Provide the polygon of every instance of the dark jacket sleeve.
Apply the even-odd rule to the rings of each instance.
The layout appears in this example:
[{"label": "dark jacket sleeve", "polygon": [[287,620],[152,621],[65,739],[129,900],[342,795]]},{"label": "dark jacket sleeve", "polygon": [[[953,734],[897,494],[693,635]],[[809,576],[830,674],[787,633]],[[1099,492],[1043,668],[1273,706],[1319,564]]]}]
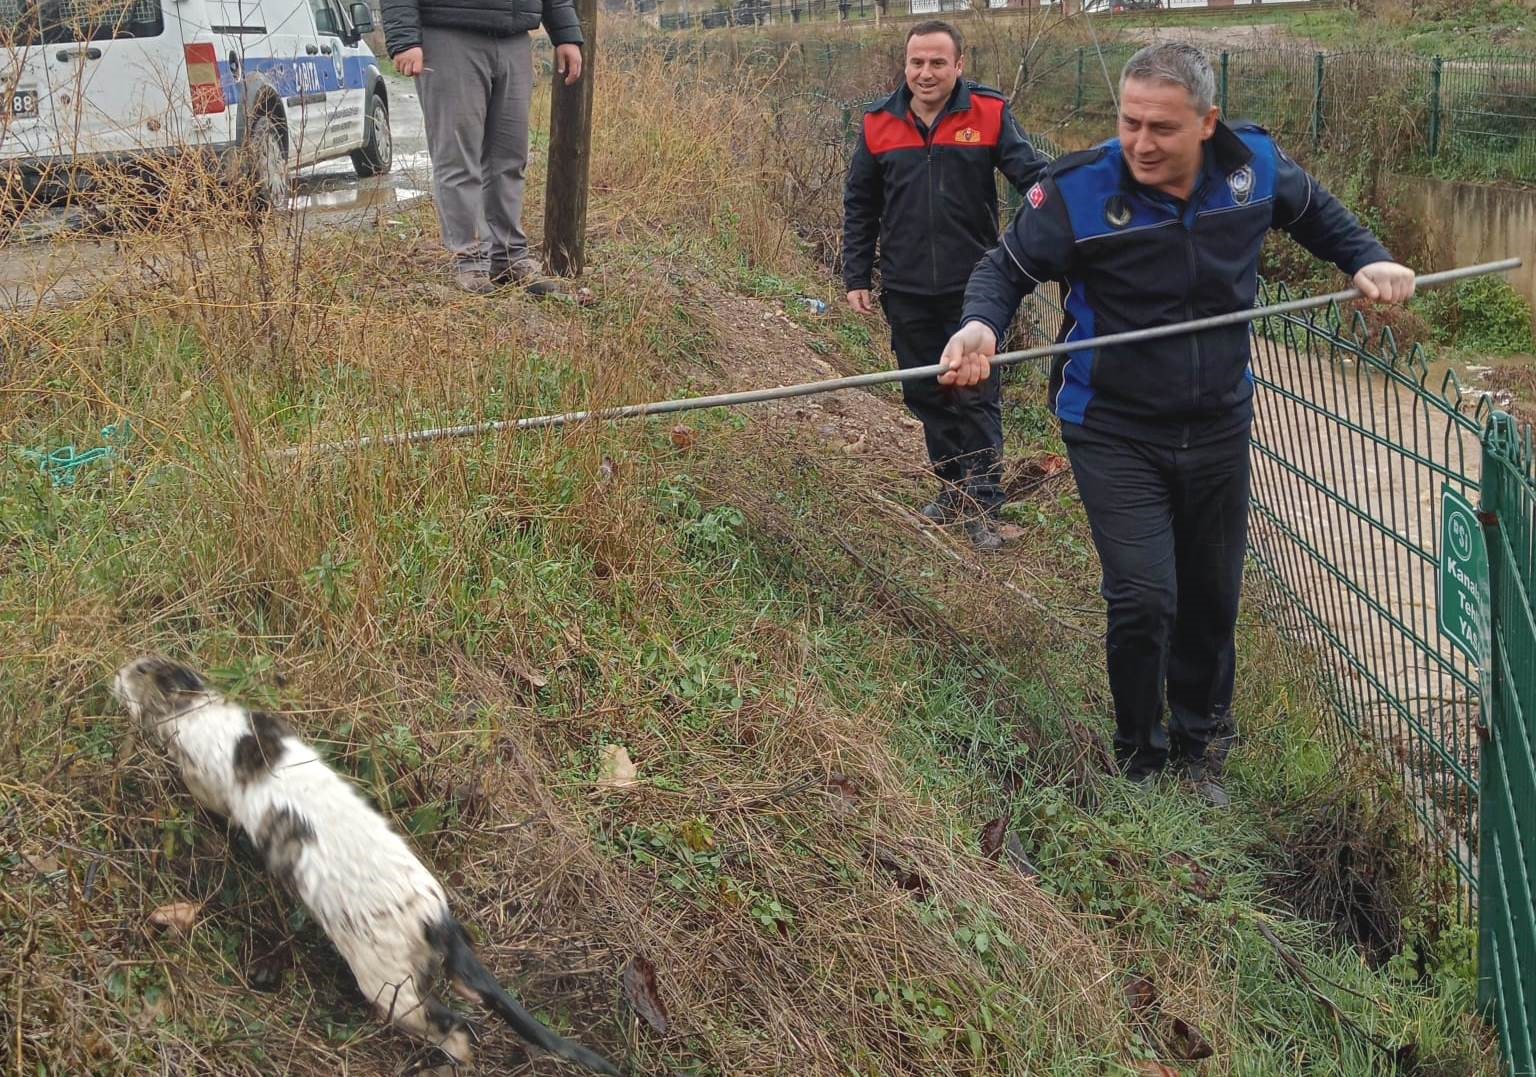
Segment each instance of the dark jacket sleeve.
[{"label": "dark jacket sleeve", "polygon": [[847,176],[844,197],[843,276],[846,289],[852,291],[870,288],[884,198],[883,179],[879,166],[870,151],[861,125],[858,142]]},{"label": "dark jacket sleeve", "polygon": [[381,14],[385,33],[387,54],[392,57],[405,50],[420,46],[422,42],[420,12],[417,0],[381,0]]},{"label": "dark jacket sleeve", "polygon": [[1047,163],[1046,159],[1038,154],[1022,133],[1010,109],[1004,108],[1002,126],[994,164],[1021,194],[1039,179]]},{"label": "dark jacket sleeve", "polygon": [[1276,146],[1277,168],[1273,224],[1295,239],[1316,257],[1331,262],[1350,276],[1366,265],[1379,261],[1391,261],[1391,256],[1378,239],[1340,202],[1313,177]]},{"label": "dark jacket sleeve", "polygon": [[1042,197],[1035,206],[1026,192],[1025,203],[999,243],[980,259],[970,276],[965,295],[962,322],[979,321],[990,327],[1001,342],[1022,300],[1040,285],[1066,275],[1073,250],[1073,235],[1060,192],[1051,178],[1043,177],[1037,181]]},{"label": "dark jacket sleeve", "polygon": [[542,22],[553,46],[575,44],[579,45],[583,43],[583,35],[579,20],[574,8],[573,0],[543,0]]}]

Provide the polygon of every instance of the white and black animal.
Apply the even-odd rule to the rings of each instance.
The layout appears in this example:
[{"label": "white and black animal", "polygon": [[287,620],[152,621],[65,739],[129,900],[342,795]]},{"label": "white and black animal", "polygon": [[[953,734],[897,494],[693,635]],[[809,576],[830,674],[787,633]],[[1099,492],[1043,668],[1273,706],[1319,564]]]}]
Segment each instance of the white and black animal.
[{"label": "white and black animal", "polygon": [[620,1072],[596,1053],[553,1033],[509,995],[478,960],[460,923],[452,916],[443,888],[388,822],[279,718],[228,702],[185,665],[154,656],[137,659],[117,671],[111,691],[152,737],[168,751],[198,803],[240,825],[263,854],[268,868],[300,898],[348,963],[359,986],[385,1020],[435,1044],[458,1065],[473,1060],[469,1024],[430,993],[437,974],[444,970],[458,995],[498,1012],[526,1041],[602,1075]]}]

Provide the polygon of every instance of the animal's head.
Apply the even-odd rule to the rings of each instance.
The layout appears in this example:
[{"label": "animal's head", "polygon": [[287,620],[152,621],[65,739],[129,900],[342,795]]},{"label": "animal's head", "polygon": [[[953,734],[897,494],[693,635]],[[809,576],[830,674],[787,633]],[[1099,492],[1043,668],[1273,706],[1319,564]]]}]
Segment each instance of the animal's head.
[{"label": "animal's head", "polygon": [[111,692],[147,730],[158,735],[163,733],[168,721],[192,708],[209,702],[213,694],[198,673],[184,665],[160,656],[144,656],[128,663],[115,674]]}]

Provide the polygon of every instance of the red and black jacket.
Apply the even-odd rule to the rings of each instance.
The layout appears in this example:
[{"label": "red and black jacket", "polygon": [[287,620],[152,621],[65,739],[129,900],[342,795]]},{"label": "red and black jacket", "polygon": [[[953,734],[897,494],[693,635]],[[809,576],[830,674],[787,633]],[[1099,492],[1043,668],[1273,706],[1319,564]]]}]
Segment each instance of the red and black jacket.
[{"label": "red and black jacket", "polygon": [[911,92],[904,83],[893,95],[867,109],[847,179],[844,202],[843,276],[848,291],[870,288],[878,238],[882,286],[888,290],[928,295],[962,293],[978,259],[998,241],[998,212],[994,169],[1000,170],[1021,193],[1034,183],[1047,163],[1023,137],[1001,92],[962,80],[925,137],[910,113]]}]

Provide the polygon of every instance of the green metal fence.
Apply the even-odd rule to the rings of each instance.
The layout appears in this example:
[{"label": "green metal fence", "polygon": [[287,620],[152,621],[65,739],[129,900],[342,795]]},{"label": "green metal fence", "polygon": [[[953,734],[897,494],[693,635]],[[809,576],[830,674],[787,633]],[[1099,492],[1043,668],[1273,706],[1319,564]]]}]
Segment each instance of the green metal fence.
[{"label": "green metal fence", "polygon": [[[1399,170],[1424,171],[1471,179],[1511,179],[1536,182],[1536,57],[1494,54],[1451,60],[1377,48],[1326,52],[1294,47],[1272,47],[1208,52],[1218,81],[1218,103],[1226,116],[1262,123],[1290,147],[1357,156],[1373,152]],[[1079,145],[1112,135],[1119,72],[1138,44],[1104,43],[1100,49],[1038,39],[1023,45],[1004,40],[973,43],[967,48],[967,75],[1011,93],[1021,122],[1036,132],[1063,132]],[[801,82],[855,101],[889,91],[901,72],[900,39],[807,38],[790,45],[745,35],[671,37],[682,48],[698,48],[707,56],[760,59],[766,69],[788,58]]]},{"label": "green metal fence", "polygon": [[[1310,144],[1314,149],[1356,153],[1363,145],[1390,152],[1398,166],[1429,168],[1466,177],[1536,180],[1536,61],[1526,56],[1494,54],[1451,60],[1387,50],[1318,51],[1285,47],[1210,52],[1218,80],[1218,100],[1224,115],[1259,122],[1294,145]],[[1114,116],[1114,82],[1135,45],[1106,45],[1103,49],[1039,44],[1028,53],[1026,80],[1017,104],[1027,124],[1045,130],[1088,119],[1097,135]]]},{"label": "green metal fence", "polygon": [[[1255,327],[1253,352],[1256,383],[1251,551],[1267,615],[1299,646],[1289,650],[1298,679],[1318,685],[1338,718],[1332,732],[1344,745],[1371,744],[1396,772],[1432,838],[1442,845],[1471,892],[1476,886],[1479,679],[1476,671],[1438,631],[1437,602],[1440,488],[1446,483],[1475,498],[1481,452],[1474,406],[1445,374],[1438,382],[1418,348],[1400,356],[1388,335],[1373,341],[1361,322],[1332,309],[1311,315],[1269,319]],[[1265,289],[1265,299],[1285,298],[1285,288]]]},{"label": "green metal fence", "polygon": [[1492,415],[1484,438],[1482,504],[1491,580],[1491,650],[1482,764],[1481,896],[1480,969],[1482,1000],[1498,1019],[1504,1053],[1513,1073],[1536,1074],[1536,900],[1536,715],[1536,616],[1531,595],[1536,578],[1536,460],[1529,430],[1520,430],[1507,414]]}]

